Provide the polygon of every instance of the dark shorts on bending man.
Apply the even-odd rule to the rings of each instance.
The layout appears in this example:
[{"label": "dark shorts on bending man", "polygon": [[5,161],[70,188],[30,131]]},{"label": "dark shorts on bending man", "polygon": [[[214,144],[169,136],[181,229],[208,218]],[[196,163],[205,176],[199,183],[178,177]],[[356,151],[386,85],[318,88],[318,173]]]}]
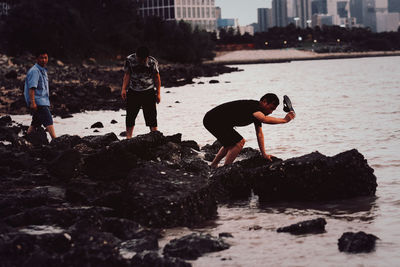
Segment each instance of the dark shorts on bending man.
[{"label": "dark shorts on bending man", "polygon": [[209,114],[206,114],[206,115],[203,120],[203,123],[205,127],[211,134],[215,136],[220,143],[225,147],[229,147],[235,145],[243,139],[243,137],[235,130],[234,130],[233,126],[227,125],[216,120]]},{"label": "dark shorts on bending man", "polygon": [[143,111],[146,126],[151,127],[157,127],[157,118],[156,101],[156,97],[154,89],[149,89],[144,91],[138,91],[128,90],[127,95],[127,104],[126,127],[132,127],[135,125],[135,121],[140,109],[144,110]]}]

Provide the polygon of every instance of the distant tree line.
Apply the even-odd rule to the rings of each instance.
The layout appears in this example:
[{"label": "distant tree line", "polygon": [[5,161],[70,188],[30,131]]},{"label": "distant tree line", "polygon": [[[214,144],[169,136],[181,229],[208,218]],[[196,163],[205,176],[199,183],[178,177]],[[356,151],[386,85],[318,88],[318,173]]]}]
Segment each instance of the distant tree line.
[{"label": "distant tree line", "polygon": [[295,26],[293,23],[285,27],[276,27],[270,28],[268,32],[258,32],[253,36],[246,33],[242,35],[234,29],[221,30],[219,35],[220,39],[216,40],[218,45],[252,43],[256,49],[278,49],[290,47],[307,48],[311,46],[318,52],[353,51],[377,51],[400,50],[400,29],[396,32],[389,32],[375,33],[367,28],[354,28],[350,29],[337,26],[327,26],[303,29]]},{"label": "distant tree line", "polygon": [[253,36],[247,33],[242,35],[237,29],[220,29],[218,39],[216,32],[207,32],[203,30],[195,29],[185,22],[165,21],[156,17],[142,18],[137,11],[136,1],[127,0],[1,0],[10,3],[11,9],[8,16],[2,17],[0,21],[0,49],[11,55],[16,55],[28,52],[33,52],[40,47],[45,47],[53,57],[68,59],[82,59],[91,57],[100,58],[114,58],[118,55],[125,56],[133,52],[140,45],[147,45],[150,49],[153,56],[172,62],[197,63],[204,59],[209,59],[213,58],[216,45],[220,47],[229,44],[248,44],[257,49],[277,49],[291,47],[310,49],[319,52],[359,51],[378,50],[400,50],[400,30],[396,32],[373,33],[368,28],[356,28],[348,29],[337,26],[327,26],[303,29],[291,24],[286,27],[278,27],[270,28],[268,32],[257,33]]},{"label": "distant tree line", "polygon": [[70,0],[66,1],[44,0],[13,0],[10,13],[0,26],[1,46],[8,54],[17,55],[26,52],[33,52],[40,47],[44,47],[55,57],[69,59],[79,59],[93,57],[101,57],[110,58],[120,55],[125,56],[133,52],[140,45],[148,45],[153,55],[157,56],[169,61],[182,62],[199,62],[204,58],[213,58],[214,43],[209,33],[196,29],[192,30],[190,25],[182,22],[166,21],[154,17],[143,19],[137,12],[136,1],[128,0]]}]

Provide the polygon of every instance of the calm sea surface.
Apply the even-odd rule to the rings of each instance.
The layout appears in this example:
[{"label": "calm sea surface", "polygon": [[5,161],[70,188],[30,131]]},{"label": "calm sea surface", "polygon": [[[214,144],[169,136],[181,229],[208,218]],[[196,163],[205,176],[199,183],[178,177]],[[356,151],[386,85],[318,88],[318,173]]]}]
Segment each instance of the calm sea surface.
[{"label": "calm sea surface", "polygon": [[[239,67],[244,71],[221,75],[218,84],[209,84],[208,81],[215,78],[203,78],[196,80],[196,84],[163,90],[161,103],[158,107],[159,130],[168,135],[181,132],[184,140],[195,140],[202,146],[213,142],[215,138],[203,128],[202,118],[209,109],[223,102],[240,99],[258,99],[267,92],[276,93],[281,100],[285,93],[291,97],[297,116],[295,120],[285,125],[263,125],[267,152],[285,159],[317,151],[329,156],[354,148],[361,152],[375,170],[378,186],[375,198],[364,198],[322,203],[259,203],[255,195],[248,200],[219,207],[217,219],[195,229],[179,228],[166,230],[161,246],[172,239],[194,231],[209,233],[216,235],[221,232],[230,232],[235,237],[226,239],[231,245],[231,249],[206,255],[191,263],[195,266],[400,266],[400,67],[400,57],[379,57],[354,59],[307,61],[277,64],[243,65]],[[82,136],[92,134],[91,124],[100,121],[106,126],[99,133],[115,132],[118,136],[124,129],[124,111],[90,112],[75,115],[69,119],[55,118],[56,134],[77,134]],[[380,237],[375,252],[355,255],[340,253],[336,243],[341,235],[348,231],[364,231]],[[275,232],[278,227],[321,216],[327,220],[326,234],[295,236]],[[247,141],[246,145],[257,149],[257,142],[253,126],[237,128]],[[147,133],[142,114],[140,114],[134,134]],[[30,116],[12,116],[14,120],[28,124]],[[284,117],[281,104],[271,116]],[[261,230],[248,230],[254,226],[260,226]],[[110,124],[111,119],[118,120],[117,124]]]}]

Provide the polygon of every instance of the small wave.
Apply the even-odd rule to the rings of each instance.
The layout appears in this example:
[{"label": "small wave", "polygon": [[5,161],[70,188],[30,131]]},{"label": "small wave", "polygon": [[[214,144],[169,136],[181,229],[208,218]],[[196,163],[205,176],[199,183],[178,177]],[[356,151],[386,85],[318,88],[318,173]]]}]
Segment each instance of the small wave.
[{"label": "small wave", "polygon": [[400,167],[400,163],[391,163],[387,164],[372,164],[371,167],[373,168],[380,169],[385,168]]},{"label": "small wave", "polygon": [[65,230],[61,228],[47,225],[32,225],[25,228],[20,229],[19,231],[28,234],[33,235],[52,234],[56,234],[65,232]]}]

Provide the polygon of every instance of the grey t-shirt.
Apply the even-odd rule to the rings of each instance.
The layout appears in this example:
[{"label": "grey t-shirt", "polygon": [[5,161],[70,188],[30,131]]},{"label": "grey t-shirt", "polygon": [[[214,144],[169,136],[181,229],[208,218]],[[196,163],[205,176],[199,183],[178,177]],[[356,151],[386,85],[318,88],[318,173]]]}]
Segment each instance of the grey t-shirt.
[{"label": "grey t-shirt", "polygon": [[136,53],[129,55],[126,59],[124,67],[124,71],[130,73],[130,79],[129,83],[128,90],[135,91],[143,91],[155,88],[154,79],[154,75],[159,73],[158,62],[154,57],[149,56],[146,64],[144,65],[139,63],[136,58]]}]

